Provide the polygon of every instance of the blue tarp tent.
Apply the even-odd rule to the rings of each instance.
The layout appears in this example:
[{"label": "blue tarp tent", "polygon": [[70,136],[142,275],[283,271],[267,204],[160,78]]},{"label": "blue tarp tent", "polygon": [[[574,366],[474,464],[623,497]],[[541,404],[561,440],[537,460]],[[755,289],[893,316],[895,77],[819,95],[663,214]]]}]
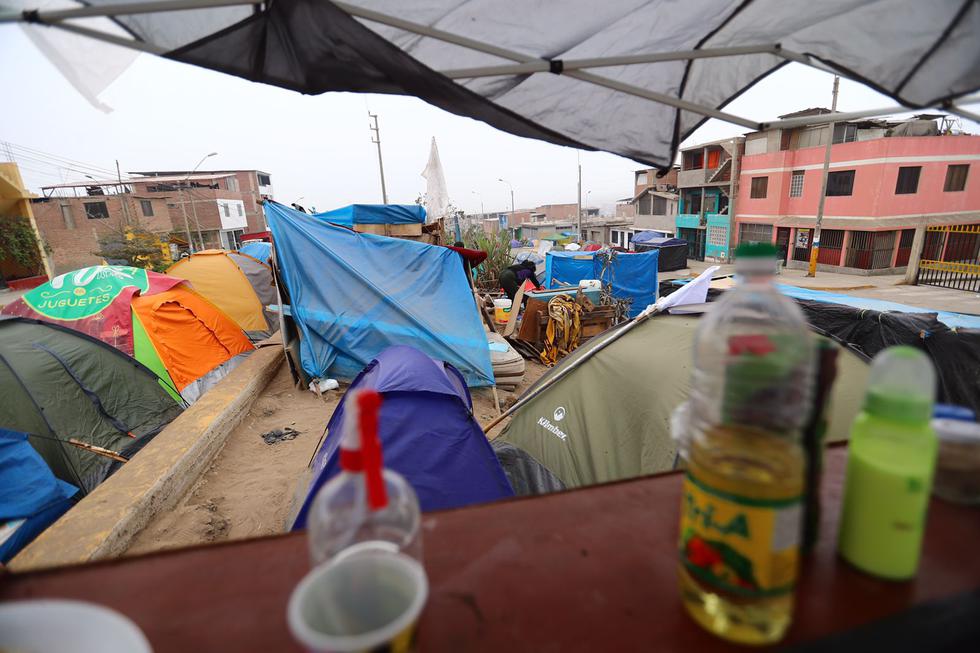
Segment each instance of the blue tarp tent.
[{"label": "blue tarp tent", "polygon": [[471,386],[490,386],[494,381],[487,339],[458,255],[450,249],[407,240],[356,233],[271,201],[264,203],[267,220],[273,234],[277,260],[290,297],[292,318],[296,321],[301,337],[300,357],[303,368],[311,377],[351,380],[376,356],[391,345],[404,344],[413,346],[433,357],[456,365]]},{"label": "blue tarp tent", "polygon": [[603,283],[612,285],[612,296],[619,298],[631,298],[633,302],[629,313],[629,317],[634,317],[650,304],[656,302],[658,278],[657,273],[659,252],[655,250],[641,253],[616,253],[612,266],[603,273],[603,264],[598,252],[547,252],[544,284],[550,289],[562,285],[577,285],[581,279],[601,279]]},{"label": "blue tarp tent", "polygon": [[633,237],[631,242],[635,244],[640,243],[646,243],[651,241],[655,241],[659,239],[669,239],[667,232],[654,230],[648,230],[637,233]]},{"label": "blue tarp tent", "polygon": [[258,241],[245,244],[238,251],[268,264],[271,256],[271,245],[270,243]]},{"label": "blue tarp tent", "polygon": [[45,462],[29,442],[26,434],[0,428],[0,562],[5,564],[37,536],[71,507],[73,496],[78,492],[77,488],[55,477]]},{"label": "blue tarp tent", "polygon": [[425,223],[426,215],[424,207],[415,204],[407,205],[384,204],[380,205],[364,204],[355,204],[321,213],[313,214],[317,217],[332,223],[347,226],[355,224],[400,224]]},{"label": "blue tarp tent", "polygon": [[[379,431],[385,466],[403,475],[416,491],[423,511],[453,508],[510,497],[513,491],[486,437],[472,415],[472,401],[462,376],[453,366],[434,359],[411,347],[398,346],[385,350],[354,380],[348,392],[361,388],[375,389],[384,396],[379,418]],[[305,527],[308,510],[318,490],[340,471],[338,449],[344,430],[344,401],[340,401],[328,424],[328,432],[314,459],[312,480],[303,504],[293,524],[293,530]]]}]

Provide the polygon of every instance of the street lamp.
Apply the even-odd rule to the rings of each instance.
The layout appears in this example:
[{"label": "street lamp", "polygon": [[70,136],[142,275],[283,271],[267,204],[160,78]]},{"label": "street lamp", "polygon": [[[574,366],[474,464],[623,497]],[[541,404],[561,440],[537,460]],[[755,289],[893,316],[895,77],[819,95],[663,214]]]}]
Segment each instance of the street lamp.
[{"label": "street lamp", "polygon": [[[195,173],[205,160],[218,154],[217,152],[213,152],[204,156],[184,178],[179,187],[179,192],[180,200],[187,238],[190,251],[194,253],[194,248],[193,241],[189,225],[185,202],[183,198],[183,187],[187,184],[189,177]],[[192,197],[192,211],[195,223],[197,227],[199,242],[202,249],[204,248],[203,237],[200,225],[196,211],[196,205]]]},{"label": "street lamp", "polygon": [[502,178],[498,178],[498,181],[507,184],[510,189],[511,201],[511,215],[508,224],[513,228],[512,224],[514,220],[515,209],[514,198],[514,192],[513,187],[510,182]]},{"label": "street lamp", "polygon": [[480,198],[481,214],[481,220],[485,218],[484,203],[483,204],[482,194],[474,190],[471,190],[471,193],[478,196]]}]

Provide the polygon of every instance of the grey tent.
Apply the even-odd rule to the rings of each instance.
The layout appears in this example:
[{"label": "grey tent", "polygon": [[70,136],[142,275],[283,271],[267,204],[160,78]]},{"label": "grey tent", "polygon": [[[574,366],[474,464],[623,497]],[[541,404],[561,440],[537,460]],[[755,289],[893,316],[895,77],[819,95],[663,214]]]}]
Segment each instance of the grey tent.
[{"label": "grey tent", "polygon": [[909,107],[943,106],[947,111],[979,121],[980,117],[961,106],[980,84],[980,4],[972,0],[690,0],[683,2],[636,0],[570,0],[560,3],[528,3],[521,0],[430,0],[329,2],[325,0],[83,0],[77,9],[42,9],[42,0],[1,0],[10,10],[0,15],[0,22],[18,21],[57,28],[31,35],[68,78],[92,99],[113,77],[103,74],[98,84],[85,82],[89,69],[105,73],[89,48],[81,61],[56,37],[77,38],[78,34],[308,94],[343,91],[414,95],[447,111],[478,119],[506,132],[568,146],[608,151],[665,169],[672,165],[678,144],[711,116],[753,130],[844,120],[898,111],[895,107],[763,123],[723,111],[726,105],[765,76],[789,62],[800,62],[862,83]]},{"label": "grey tent", "polygon": [[[599,352],[578,369],[563,378],[519,409],[497,440],[521,448],[570,488],[672,470],[677,451],[670,435],[669,421],[673,410],[689,397],[694,335],[698,317],[663,315],[652,318]],[[840,354],[838,378],[832,393],[828,440],[844,440],[863,399],[869,367],[863,358],[847,349]],[[611,335],[615,330],[590,340],[563,361],[562,367],[581,357]],[[560,366],[537,381],[540,385]]]},{"label": "grey tent", "polygon": [[4,388],[0,402],[0,427],[29,434],[29,440],[57,477],[88,492],[98,485],[109,473],[113,460],[69,444],[71,439],[130,456],[182,412],[182,408],[158,381],[157,376],[142,364],[106,343],[69,328],[28,318],[2,317],[0,321],[0,387]]}]

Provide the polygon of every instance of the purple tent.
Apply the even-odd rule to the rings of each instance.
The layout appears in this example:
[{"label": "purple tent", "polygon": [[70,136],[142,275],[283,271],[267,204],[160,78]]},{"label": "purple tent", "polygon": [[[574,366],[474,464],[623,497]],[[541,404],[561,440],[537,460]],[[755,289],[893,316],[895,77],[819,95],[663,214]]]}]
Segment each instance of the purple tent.
[{"label": "purple tent", "polygon": [[[393,346],[382,352],[355,378],[348,391],[361,388],[373,388],[382,394],[384,399],[380,413],[380,432],[385,466],[402,474],[415,489],[423,511],[452,508],[514,496],[513,491],[488,441],[472,414],[472,401],[462,375],[450,364],[436,360],[409,346]],[[293,526],[294,530],[304,528],[309,507],[320,487],[340,471],[337,452],[344,428],[344,400],[335,410],[328,424],[328,433],[315,457],[311,484]]]}]

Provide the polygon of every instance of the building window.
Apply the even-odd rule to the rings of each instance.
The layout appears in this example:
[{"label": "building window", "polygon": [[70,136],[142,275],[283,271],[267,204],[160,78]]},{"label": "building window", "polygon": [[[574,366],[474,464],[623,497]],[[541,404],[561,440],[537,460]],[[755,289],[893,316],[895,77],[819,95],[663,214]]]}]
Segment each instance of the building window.
[{"label": "building window", "polygon": [[833,143],[836,144],[855,141],[857,128],[856,125],[850,124],[839,124],[835,126],[834,131]]},{"label": "building window", "polygon": [[805,170],[797,170],[792,172],[789,197],[798,197],[802,196]]},{"label": "building window", "polygon": [[802,149],[826,144],[826,136],[828,128],[820,126],[802,129],[799,133],[797,148]]},{"label": "building window", "polygon": [[241,204],[236,204],[236,206],[237,212],[239,216],[243,216],[243,208]]},{"label": "building window", "polygon": [[699,189],[694,190],[684,189],[682,197],[683,206],[685,214],[700,214],[701,210],[701,203],[702,195]]},{"label": "building window", "polygon": [[768,177],[753,177],[751,181],[751,189],[750,198],[762,199],[767,197],[767,191]]},{"label": "building window", "polygon": [[751,224],[741,223],[739,230],[739,243],[772,243],[773,226],[766,224]]},{"label": "building window", "polygon": [[84,204],[86,217],[89,219],[108,219],[109,214],[106,202],[90,202]]},{"label": "building window", "polygon": [[143,216],[146,217],[150,217],[154,215],[152,204],[151,200],[140,200],[140,204]]},{"label": "building window", "polygon": [[703,169],[703,150],[699,150],[691,152],[685,152],[683,156],[684,168],[686,170]]},{"label": "building window", "polygon": [[852,195],[855,175],[855,170],[831,172],[828,174],[826,196],[848,196]]},{"label": "building window", "polygon": [[707,233],[707,243],[712,246],[723,248],[727,246],[727,227],[716,225],[708,226]]},{"label": "building window", "polygon": [[64,225],[66,229],[76,229],[76,224],[72,213],[71,204],[61,204],[60,209],[62,214]]},{"label": "building window", "polygon": [[921,166],[912,166],[899,168],[895,194],[912,194],[916,193],[921,170]]},{"label": "building window", "polygon": [[230,209],[229,204],[225,203],[222,205],[223,207],[225,217],[230,217]]},{"label": "building window", "polygon": [[958,164],[954,165],[949,165],[947,169],[944,187],[944,192],[950,192],[963,191],[965,187],[969,168],[969,164]]},{"label": "building window", "polygon": [[271,180],[269,175],[258,173],[257,175],[259,186],[271,186]]},{"label": "building window", "polygon": [[238,192],[239,190],[239,186],[237,177],[230,177],[226,179],[226,188],[231,191]]}]

